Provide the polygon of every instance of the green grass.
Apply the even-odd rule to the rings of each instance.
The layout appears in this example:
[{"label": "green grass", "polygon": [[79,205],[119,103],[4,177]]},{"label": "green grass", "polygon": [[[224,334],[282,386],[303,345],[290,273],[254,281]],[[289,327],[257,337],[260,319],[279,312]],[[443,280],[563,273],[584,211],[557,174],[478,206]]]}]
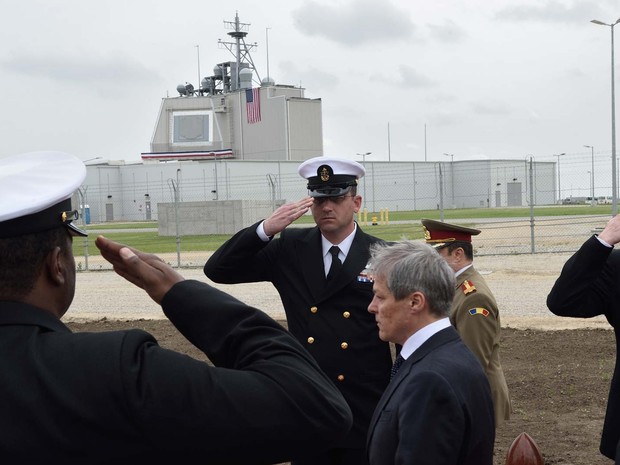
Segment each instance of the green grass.
[{"label": "green grass", "polygon": [[[131,229],[146,228],[157,228],[157,222],[139,222],[137,223],[120,223],[88,225],[86,230],[97,230],[97,233],[91,233],[87,239],[89,255],[98,255],[99,251],[93,243],[98,234],[102,234],[113,240],[136,248],[149,253],[171,253],[177,250],[176,238],[159,236],[157,232],[132,232]],[[417,224],[395,223],[401,221],[417,221],[423,218],[440,219],[440,212],[436,210],[426,210],[422,211],[400,211],[388,212],[388,225],[383,222],[380,213],[367,213],[367,224],[360,220],[363,229],[376,237],[389,241],[408,239],[419,239],[423,237],[423,231]],[[505,218],[529,217],[531,210],[527,207],[507,208],[449,209],[444,210],[444,220],[449,221],[450,219]],[[596,215],[611,215],[611,205],[590,206],[586,205],[563,205],[559,206],[534,207],[534,216]],[[180,248],[181,252],[198,251],[214,251],[231,236],[229,235],[203,235],[201,236],[183,236],[180,240]],[[73,245],[74,255],[84,256],[84,239],[75,237]],[[311,225],[315,223],[311,215],[305,215],[295,223]],[[377,225],[371,225],[373,216],[377,216]]]}]

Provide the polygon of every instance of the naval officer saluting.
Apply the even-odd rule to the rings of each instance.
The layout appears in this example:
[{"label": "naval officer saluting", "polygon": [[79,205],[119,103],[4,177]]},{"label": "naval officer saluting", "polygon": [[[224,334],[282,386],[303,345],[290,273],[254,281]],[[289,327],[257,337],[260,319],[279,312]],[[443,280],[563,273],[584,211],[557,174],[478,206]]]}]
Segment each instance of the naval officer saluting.
[{"label": "naval officer saluting", "polygon": [[[218,249],[203,266],[206,276],[215,282],[228,284],[267,281],[274,285],[282,298],[289,329],[316,359],[323,370],[341,391],[353,412],[354,423],[350,432],[336,448],[292,460],[293,465],[366,465],[365,440],[372,412],[388,382],[392,361],[388,343],[379,340],[374,317],[366,311],[372,297],[372,284],[363,272],[369,260],[369,246],[381,240],[363,232],[354,220],[363,200],[357,193],[357,182],[365,173],[364,167],[355,161],[329,157],[317,157],[303,162],[297,172],[307,180],[309,197],[279,207],[266,219],[240,231]],[[305,213],[310,209],[317,226],[309,228],[286,228]]]}]

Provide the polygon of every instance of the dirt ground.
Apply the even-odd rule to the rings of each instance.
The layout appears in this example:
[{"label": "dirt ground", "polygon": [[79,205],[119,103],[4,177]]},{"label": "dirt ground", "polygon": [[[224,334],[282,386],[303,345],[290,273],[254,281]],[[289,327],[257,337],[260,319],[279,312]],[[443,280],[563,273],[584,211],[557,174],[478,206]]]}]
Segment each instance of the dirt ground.
[{"label": "dirt ground", "polygon": [[[615,345],[613,333],[603,317],[586,320],[555,317],[546,309],[545,299],[569,254],[556,253],[506,256],[485,256],[474,259],[475,266],[485,277],[498,300],[502,321],[502,361],[513,404],[513,419],[498,429],[494,465],[504,465],[508,448],[519,433],[527,432],[540,447],[546,464],[612,465],[612,461],[602,456],[598,450],[608,390],[615,362]],[[161,345],[204,360],[205,356],[187,342],[163,316],[160,309],[142,292],[111,272],[78,272],[76,297],[64,320],[74,331],[100,331],[130,328],[141,328],[155,335]],[[265,311],[284,324],[280,299],[271,284],[255,283],[231,286],[215,285],[240,299]],[[188,278],[209,282],[200,269],[182,269],[182,273]]]},{"label": "dirt ground", "polygon": [[[513,403],[513,418],[497,431],[494,465],[505,465],[507,449],[520,432],[527,432],[539,446],[547,465],[557,464],[609,465],[613,462],[598,453],[598,447],[606,403],[607,393],[614,362],[614,343],[612,331],[599,329],[585,330],[581,329],[548,331],[527,329],[523,330],[504,328],[502,338],[502,360]],[[183,338],[167,320],[99,320],[90,322],[68,323],[74,331],[102,331],[132,328],[141,328],[153,334],[162,346],[183,352],[196,358],[206,360],[205,356]]]}]

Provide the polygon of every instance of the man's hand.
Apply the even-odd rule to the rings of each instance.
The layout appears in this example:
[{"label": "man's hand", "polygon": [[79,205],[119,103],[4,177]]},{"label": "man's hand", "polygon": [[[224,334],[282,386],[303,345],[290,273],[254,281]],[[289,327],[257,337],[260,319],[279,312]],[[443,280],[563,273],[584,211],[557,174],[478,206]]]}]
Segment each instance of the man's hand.
[{"label": "man's hand", "polygon": [[620,242],[620,215],[616,215],[609,220],[604,230],[600,233],[598,237],[612,246]]},{"label": "man's hand", "polygon": [[307,197],[297,201],[299,202],[284,204],[277,209],[264,221],[263,225],[264,233],[271,237],[280,232],[308,211],[308,210],[313,203],[313,197]]},{"label": "man's hand", "polygon": [[152,254],[147,254],[99,236],[95,242],[103,257],[112,264],[115,272],[135,285],[145,290],[156,303],[160,304],[166,293],[177,283],[185,279],[158,257]]}]

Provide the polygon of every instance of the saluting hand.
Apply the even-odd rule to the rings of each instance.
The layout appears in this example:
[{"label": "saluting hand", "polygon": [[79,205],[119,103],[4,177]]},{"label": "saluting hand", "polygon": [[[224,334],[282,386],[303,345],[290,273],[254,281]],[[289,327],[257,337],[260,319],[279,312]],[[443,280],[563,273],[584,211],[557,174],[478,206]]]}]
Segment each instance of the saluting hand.
[{"label": "saluting hand", "polygon": [[609,220],[606,226],[603,231],[599,234],[599,238],[611,245],[614,245],[620,242],[620,215],[616,215]]},{"label": "saluting hand", "polygon": [[166,293],[177,283],[186,279],[171,267],[155,255],[141,252],[110,240],[100,235],[95,242],[103,257],[112,264],[115,272],[135,285],[145,290],[156,303],[160,304]]},{"label": "saluting hand", "polygon": [[263,223],[263,229],[268,236],[273,236],[283,230],[292,223],[306,213],[313,203],[313,197],[307,197],[293,203],[284,204],[274,211]]}]

